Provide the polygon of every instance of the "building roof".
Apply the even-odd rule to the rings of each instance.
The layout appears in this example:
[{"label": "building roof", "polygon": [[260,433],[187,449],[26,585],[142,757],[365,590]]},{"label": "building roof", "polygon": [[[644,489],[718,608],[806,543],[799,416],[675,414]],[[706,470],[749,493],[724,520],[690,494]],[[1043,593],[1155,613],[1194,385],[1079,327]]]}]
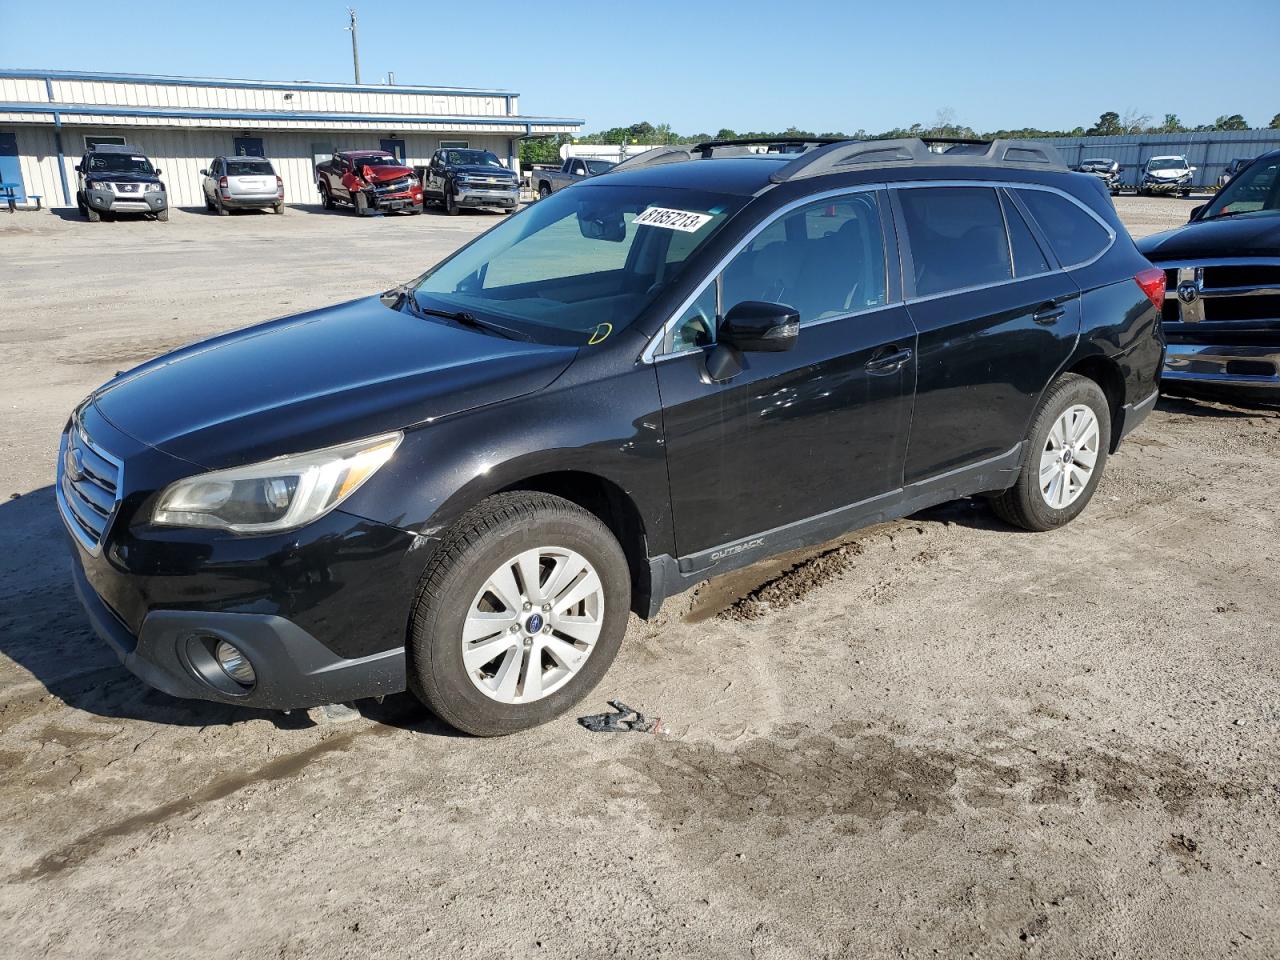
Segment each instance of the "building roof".
[{"label": "building roof", "polygon": [[62,70],[0,68],[0,77],[115,83],[132,83],[186,86],[212,86],[242,89],[268,89],[346,92],[375,92],[409,94],[442,94],[517,97],[518,93],[511,90],[437,85],[369,84],[303,80],[281,81],[216,78]]}]

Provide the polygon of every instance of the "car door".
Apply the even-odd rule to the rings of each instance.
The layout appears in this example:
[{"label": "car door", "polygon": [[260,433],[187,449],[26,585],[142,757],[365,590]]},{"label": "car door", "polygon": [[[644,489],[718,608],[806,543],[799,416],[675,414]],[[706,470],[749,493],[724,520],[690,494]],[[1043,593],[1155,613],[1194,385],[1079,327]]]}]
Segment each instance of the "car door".
[{"label": "car door", "polygon": [[[849,505],[891,493],[901,486],[914,383],[914,328],[899,297],[891,225],[881,192],[866,188],[795,203],[761,224],[672,322],[655,363],[662,398],[665,438],[676,544],[684,571],[700,570],[744,551],[767,553],[784,548],[813,528],[805,522]],[[718,321],[737,303],[752,300],[786,303],[800,311],[801,323],[795,347],[787,352],[742,354],[742,371],[725,382],[711,382],[706,371]]]},{"label": "car door", "polygon": [[207,169],[207,174],[201,178],[201,187],[206,203],[212,203],[214,194],[214,185],[216,184],[218,175],[217,170],[218,158],[211,160]]},{"label": "car door", "polygon": [[347,175],[351,170],[351,163],[345,155],[335,155],[328,173],[329,184],[331,195],[336,199],[350,202],[351,196],[347,184]]},{"label": "car door", "polygon": [[1036,239],[1019,208],[1004,190],[989,184],[957,185],[904,185],[891,191],[903,246],[903,275],[909,313],[919,333],[915,409],[904,475],[908,485],[980,462],[1015,457],[1039,397],[1073,351],[1080,329],[1079,288]]},{"label": "car door", "polygon": [[433,155],[430,163],[428,185],[427,189],[433,197],[443,197],[443,173],[444,159],[442,151],[437,150]]}]

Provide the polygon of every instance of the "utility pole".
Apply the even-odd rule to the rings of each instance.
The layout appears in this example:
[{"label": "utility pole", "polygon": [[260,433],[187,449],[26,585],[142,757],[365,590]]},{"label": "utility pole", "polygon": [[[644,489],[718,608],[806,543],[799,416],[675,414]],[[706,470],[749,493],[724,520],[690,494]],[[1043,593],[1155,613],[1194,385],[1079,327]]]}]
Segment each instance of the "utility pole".
[{"label": "utility pole", "polygon": [[354,75],[354,82],[360,85],[360,71],[358,51],[357,28],[357,16],[355,8],[348,8],[350,20],[350,24],[348,28],[351,34]]}]

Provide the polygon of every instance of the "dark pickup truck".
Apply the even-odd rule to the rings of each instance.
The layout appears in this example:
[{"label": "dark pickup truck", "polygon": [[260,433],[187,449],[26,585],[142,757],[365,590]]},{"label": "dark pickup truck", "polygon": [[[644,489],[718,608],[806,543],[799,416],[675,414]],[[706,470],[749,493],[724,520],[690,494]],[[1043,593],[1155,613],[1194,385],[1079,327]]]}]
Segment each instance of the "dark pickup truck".
[{"label": "dark pickup truck", "polygon": [[1168,344],[1160,386],[1164,393],[1230,400],[1280,403],[1280,150],[1254,160],[1208,203],[1194,209],[1186,226],[1143,238],[1137,245],[1153,264],[1167,272],[1162,324]]},{"label": "dark pickup truck", "polygon": [[447,214],[456,215],[464,208],[496,208],[509,213],[517,211],[519,201],[519,180],[515,173],[504,166],[496,155],[486,150],[458,148],[442,148],[434,153],[428,166],[414,168],[423,188],[424,197],[439,203]]}]

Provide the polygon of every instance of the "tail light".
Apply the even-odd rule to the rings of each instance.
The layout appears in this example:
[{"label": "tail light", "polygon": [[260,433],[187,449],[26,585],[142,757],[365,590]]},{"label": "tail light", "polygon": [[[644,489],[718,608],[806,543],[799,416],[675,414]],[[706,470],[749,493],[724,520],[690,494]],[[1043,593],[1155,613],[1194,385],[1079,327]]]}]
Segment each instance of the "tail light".
[{"label": "tail light", "polygon": [[277,192],[278,196],[283,197],[283,182],[281,177],[278,175],[276,176]]},{"label": "tail light", "polygon": [[219,178],[218,185],[220,190],[227,191],[229,188],[228,178],[226,176],[222,176]]},{"label": "tail light", "polygon": [[1135,276],[1135,280],[1144,293],[1159,311],[1163,308],[1166,289],[1166,276],[1164,271],[1156,267],[1152,267],[1141,271]]}]

